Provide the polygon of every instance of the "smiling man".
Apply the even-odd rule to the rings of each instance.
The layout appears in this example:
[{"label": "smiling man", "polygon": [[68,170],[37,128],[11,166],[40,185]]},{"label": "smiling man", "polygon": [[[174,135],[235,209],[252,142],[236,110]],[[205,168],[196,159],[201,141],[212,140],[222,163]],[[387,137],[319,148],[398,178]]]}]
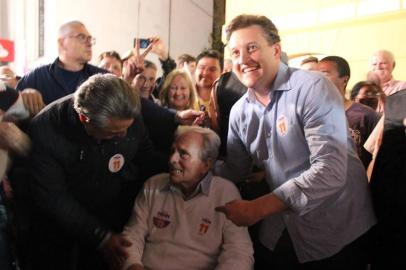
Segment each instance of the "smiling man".
[{"label": "smiling man", "polygon": [[134,200],[145,179],[142,175],[148,177],[156,173],[163,172],[166,166],[166,160],[154,153],[140,114],[141,107],[139,97],[125,81],[111,74],[99,74],[91,77],[79,87],[74,94],[56,101],[48,106],[31,121],[30,134],[33,144],[33,150],[28,162],[30,164],[29,193],[33,216],[29,246],[29,269],[108,269],[111,262],[110,246],[117,242],[130,244],[116,234],[122,230],[130,215]]},{"label": "smiling man", "polygon": [[347,131],[346,120],[341,96],[330,81],[321,74],[288,67],[280,61],[281,47],[279,34],[274,24],[265,16],[241,15],[232,20],[226,30],[228,43],[233,63],[233,70],[241,81],[248,89],[247,93],[235,104],[231,111],[227,147],[227,159],[224,167],[218,168],[220,174],[236,181],[246,179],[253,165],[265,170],[270,193],[252,201],[236,200],[217,208],[237,225],[251,225],[263,219],[259,237],[264,249],[255,251],[263,260],[258,262],[260,269],[365,269],[367,263],[366,234],[375,223],[365,171],[351,143],[351,138]]},{"label": "smiling man", "polygon": [[169,163],[170,169],[169,174],[160,174],[149,179],[145,184],[143,190],[136,199],[132,216],[124,232],[133,244],[126,249],[129,256],[122,269],[127,270],[158,269],[219,269],[230,270],[250,269],[253,263],[251,242],[246,228],[238,227],[219,213],[215,212],[215,207],[231,200],[241,198],[237,189],[231,182],[221,178],[213,176],[210,171],[217,157],[220,140],[214,131],[196,126],[182,126],[177,129]]},{"label": "smiling man", "polygon": [[220,77],[221,73],[221,58],[220,53],[214,50],[206,50],[197,55],[197,65],[195,73],[196,90],[198,94],[199,100],[199,105],[203,106],[207,109],[209,105],[212,88],[215,81]]}]

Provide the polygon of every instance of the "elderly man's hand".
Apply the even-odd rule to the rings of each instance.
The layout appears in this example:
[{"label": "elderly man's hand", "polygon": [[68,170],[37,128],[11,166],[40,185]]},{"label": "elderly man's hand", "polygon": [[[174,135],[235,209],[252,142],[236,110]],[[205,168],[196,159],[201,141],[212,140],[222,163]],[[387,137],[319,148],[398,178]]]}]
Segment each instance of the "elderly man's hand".
[{"label": "elderly man's hand", "polygon": [[31,117],[32,117],[39,113],[41,110],[45,105],[43,101],[41,93],[38,90],[30,88],[26,88],[28,89],[24,89],[21,93],[21,96],[23,100],[24,106],[26,107],[29,112]]}]

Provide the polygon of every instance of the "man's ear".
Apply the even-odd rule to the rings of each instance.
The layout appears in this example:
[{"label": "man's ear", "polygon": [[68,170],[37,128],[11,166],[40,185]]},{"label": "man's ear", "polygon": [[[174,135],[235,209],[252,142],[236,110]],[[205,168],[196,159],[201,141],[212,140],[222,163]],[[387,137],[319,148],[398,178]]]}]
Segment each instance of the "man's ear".
[{"label": "man's ear", "polygon": [[79,113],[79,119],[81,123],[89,123],[90,119],[85,115],[81,113]]},{"label": "man's ear", "polygon": [[282,51],[280,42],[278,42],[272,45],[274,47],[275,51],[274,53],[276,57],[281,58]]},{"label": "man's ear", "polygon": [[208,158],[205,163],[205,165],[208,172],[211,168],[212,168],[214,164],[214,160],[212,158]]},{"label": "man's ear", "polygon": [[57,40],[58,46],[60,48],[64,47],[63,46],[64,38],[63,37],[59,37]]},{"label": "man's ear", "polygon": [[393,60],[393,70],[395,68],[396,64],[395,60],[394,62]]}]

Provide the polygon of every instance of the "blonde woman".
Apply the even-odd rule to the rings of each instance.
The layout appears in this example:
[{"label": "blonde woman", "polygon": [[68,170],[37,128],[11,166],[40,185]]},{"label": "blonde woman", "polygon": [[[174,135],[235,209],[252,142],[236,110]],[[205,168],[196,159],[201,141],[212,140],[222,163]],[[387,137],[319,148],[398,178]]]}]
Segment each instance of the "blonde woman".
[{"label": "blonde woman", "polygon": [[169,73],[164,82],[160,94],[160,98],[162,106],[178,110],[183,110],[190,109],[199,110],[198,101],[195,87],[192,82],[189,75],[184,71],[176,69]]}]

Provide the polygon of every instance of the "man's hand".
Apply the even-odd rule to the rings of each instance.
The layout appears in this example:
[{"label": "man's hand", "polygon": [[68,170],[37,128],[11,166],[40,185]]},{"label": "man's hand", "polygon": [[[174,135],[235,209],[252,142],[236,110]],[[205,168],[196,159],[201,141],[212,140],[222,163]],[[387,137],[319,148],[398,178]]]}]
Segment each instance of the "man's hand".
[{"label": "man's hand", "polygon": [[250,174],[246,180],[246,182],[251,183],[258,183],[262,181],[264,181],[265,177],[266,177],[265,172],[266,171],[257,171],[259,172],[254,172]]},{"label": "man's hand", "polygon": [[125,270],[144,270],[144,267],[140,265],[136,264],[134,264],[130,266]]},{"label": "man's hand", "polygon": [[30,147],[30,140],[28,136],[17,127],[14,123],[10,122],[0,122],[0,148],[11,151],[20,155],[27,155],[29,151]]},{"label": "man's hand", "polygon": [[140,90],[144,85],[146,81],[146,77],[142,74],[137,74],[139,75],[136,75],[131,84],[132,88],[139,94],[140,94]]},{"label": "man's hand", "polygon": [[41,93],[38,90],[30,88],[29,88],[22,90],[21,94],[23,101],[24,105],[28,110],[30,112],[30,116],[32,117],[39,113],[40,111],[45,105],[43,101]]},{"label": "man's hand", "polygon": [[187,109],[189,110],[177,111],[176,116],[179,122],[183,125],[197,125],[201,124],[204,120],[205,116],[205,113],[201,111],[191,110],[193,109]]},{"label": "man's hand", "polygon": [[252,225],[256,223],[260,220],[269,215],[281,212],[287,209],[287,206],[276,196],[272,193],[268,194],[251,201],[239,200],[235,200],[225,204],[224,206],[220,206],[215,208],[216,211],[224,213],[228,219],[238,226],[248,226]]},{"label": "man's hand", "polygon": [[110,269],[121,269],[121,268],[125,261],[129,256],[127,248],[131,246],[132,244],[126,237],[120,234],[113,234],[101,247],[101,251],[110,267]]},{"label": "man's hand", "polygon": [[224,213],[228,219],[238,226],[250,226],[254,224],[260,220],[260,217],[256,217],[256,212],[251,201],[239,200],[234,200],[227,203],[223,206],[219,206],[215,208],[216,211]]},{"label": "man's hand", "polygon": [[151,52],[155,54],[159,57],[160,60],[164,61],[168,59],[169,55],[165,45],[163,41],[158,37],[152,37],[148,39],[151,41],[152,47]]},{"label": "man's hand", "polygon": [[143,53],[140,53],[140,43],[138,38],[136,41],[135,47],[132,52],[133,52],[133,55],[124,63],[123,70],[123,79],[125,80],[131,85],[132,82],[136,75],[141,74],[144,69],[144,61],[146,56],[151,50],[153,46],[153,43],[149,43],[151,44],[145,49]]}]

